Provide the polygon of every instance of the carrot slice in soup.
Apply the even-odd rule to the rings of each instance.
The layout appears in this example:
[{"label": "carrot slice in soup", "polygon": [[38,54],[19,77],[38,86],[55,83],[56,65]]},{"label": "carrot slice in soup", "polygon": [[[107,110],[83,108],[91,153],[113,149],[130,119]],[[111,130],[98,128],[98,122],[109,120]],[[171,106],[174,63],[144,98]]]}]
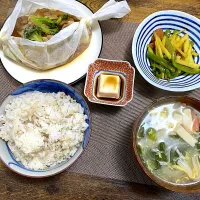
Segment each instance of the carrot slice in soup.
[{"label": "carrot slice in soup", "polygon": [[198,118],[196,114],[195,114],[193,118],[193,123],[192,130],[196,132],[199,132],[199,126],[200,126]]}]

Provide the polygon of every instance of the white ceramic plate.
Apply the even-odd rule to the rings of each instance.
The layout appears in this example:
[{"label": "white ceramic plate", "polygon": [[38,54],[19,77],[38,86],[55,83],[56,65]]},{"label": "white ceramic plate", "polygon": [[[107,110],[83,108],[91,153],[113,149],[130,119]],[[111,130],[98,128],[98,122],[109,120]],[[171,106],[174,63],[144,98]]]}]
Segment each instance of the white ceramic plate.
[{"label": "white ceramic plate", "polygon": [[[0,57],[3,64],[3,65],[9,74],[18,81],[22,83],[25,83],[33,80],[40,79],[53,79],[61,81],[68,84],[75,82],[84,76],[87,72],[88,66],[96,60],[99,56],[101,51],[102,45],[102,33],[101,28],[98,22],[97,22],[93,24],[92,29],[92,36],[91,41],[89,46],[81,55],[71,62],[67,64],[57,68],[51,70],[45,71],[37,71],[20,64],[17,63],[11,60],[5,56],[4,55],[2,51],[0,51]],[[74,1],[74,6],[86,16],[84,17],[91,16],[92,12],[90,9],[81,3],[77,1]]]}]

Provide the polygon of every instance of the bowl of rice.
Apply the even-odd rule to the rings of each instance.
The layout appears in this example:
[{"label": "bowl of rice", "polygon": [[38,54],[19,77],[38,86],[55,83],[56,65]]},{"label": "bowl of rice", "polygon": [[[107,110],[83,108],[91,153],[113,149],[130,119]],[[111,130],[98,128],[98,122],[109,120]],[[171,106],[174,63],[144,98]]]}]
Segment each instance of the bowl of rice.
[{"label": "bowl of rice", "polygon": [[15,172],[25,176],[39,178],[51,176],[59,173],[65,170],[75,162],[84,150],[88,142],[90,134],[90,124],[91,122],[89,109],[84,99],[71,87],[64,83],[58,81],[45,79],[46,80],[38,80],[26,83],[18,88],[5,99],[0,107],[0,157],[4,164]]}]

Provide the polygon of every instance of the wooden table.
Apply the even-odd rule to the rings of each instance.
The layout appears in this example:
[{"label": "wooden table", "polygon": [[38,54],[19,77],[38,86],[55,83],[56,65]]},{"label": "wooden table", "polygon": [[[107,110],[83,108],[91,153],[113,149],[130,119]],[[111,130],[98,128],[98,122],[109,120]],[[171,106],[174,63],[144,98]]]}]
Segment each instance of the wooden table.
[{"label": "wooden table", "polygon": [[[86,175],[66,172],[56,176],[44,179],[33,179],[25,178],[16,174],[11,171],[0,162],[0,200],[21,200],[34,199],[45,200],[49,199],[53,200],[58,199],[62,200],[65,199],[74,199],[72,200],[81,199],[81,200],[88,199],[92,200],[121,199],[125,200],[130,199],[180,199],[182,194],[171,192],[156,186],[149,186],[138,184],[119,181],[107,179],[103,179]],[[187,12],[200,18],[200,0],[183,0],[185,1],[177,0],[128,0],[129,4],[132,10],[130,14],[119,20],[133,22],[141,22],[145,17],[154,12],[165,9],[175,9]],[[7,15],[9,8],[15,6],[16,0],[0,0],[0,26],[2,25]],[[108,0],[81,0],[84,3],[94,11],[97,11]],[[200,195],[196,194],[188,194],[184,196],[188,199],[199,199]]]}]

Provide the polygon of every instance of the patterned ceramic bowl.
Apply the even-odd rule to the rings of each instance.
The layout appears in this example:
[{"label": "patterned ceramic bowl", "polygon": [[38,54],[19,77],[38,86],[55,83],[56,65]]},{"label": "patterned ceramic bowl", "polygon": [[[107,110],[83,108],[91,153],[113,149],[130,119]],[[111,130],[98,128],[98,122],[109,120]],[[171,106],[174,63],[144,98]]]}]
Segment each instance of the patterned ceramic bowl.
[{"label": "patterned ceramic bowl", "polygon": [[[116,106],[124,106],[129,102],[132,100],[133,96],[134,78],[135,74],[135,69],[128,62],[124,61],[115,61],[103,59],[97,59],[94,63],[89,66],[85,84],[85,88],[84,93],[90,102],[109,105]],[[121,97],[117,100],[98,98],[95,94],[95,92],[97,85],[97,80],[100,74],[109,74],[116,75],[120,76],[121,80]]]},{"label": "patterned ceramic bowl", "polygon": [[51,167],[45,170],[31,170],[24,167],[21,163],[17,161],[9,148],[8,144],[4,141],[0,139],[0,157],[4,164],[9,168],[15,172],[22,175],[29,177],[37,178],[41,178],[51,176],[59,173],[63,171],[73,164],[78,158],[81,154],[86,146],[88,142],[90,133],[90,114],[89,109],[86,103],[82,97],[71,87],[64,83],[58,81],[45,79],[43,80],[38,80],[30,82],[27,83],[21,86],[17,89],[5,99],[0,108],[0,115],[4,114],[4,109],[7,104],[14,98],[18,95],[29,92],[37,91],[51,93],[63,92],[68,95],[69,95],[79,103],[80,103],[83,108],[84,108],[84,112],[88,117],[87,122],[89,126],[85,132],[84,140],[83,140],[82,144],[74,155],[70,159],[63,162],[59,164],[54,167]]},{"label": "patterned ceramic bowl", "polygon": [[[138,27],[136,31],[133,39],[132,50],[133,58],[136,66],[138,70],[145,80],[151,84],[157,87],[165,90],[179,92],[192,90],[200,87],[200,74],[194,75],[187,75],[183,74],[174,79],[170,80],[170,83],[166,80],[162,79],[157,79],[153,74],[151,70],[149,61],[147,58],[147,44],[149,44],[152,36],[153,35],[153,31],[160,28],[164,30],[168,29],[175,30],[181,30],[185,29],[189,35],[190,39],[194,42],[194,48],[197,53],[200,54],[200,43],[199,45],[200,37],[200,27],[199,29],[200,20],[193,16],[179,11],[165,10],[167,11],[162,11],[154,13],[146,18]],[[194,59],[196,63],[200,63],[200,55]]]}]

